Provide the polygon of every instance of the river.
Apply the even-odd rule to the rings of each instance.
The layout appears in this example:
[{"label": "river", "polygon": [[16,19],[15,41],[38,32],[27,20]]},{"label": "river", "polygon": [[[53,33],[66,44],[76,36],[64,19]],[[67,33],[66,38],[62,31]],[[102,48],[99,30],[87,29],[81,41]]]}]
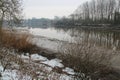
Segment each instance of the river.
[{"label": "river", "polygon": [[[100,29],[102,30],[96,29],[85,29],[81,28],[77,29],[62,29],[48,28],[44,29],[40,28],[32,28],[28,31],[32,34],[38,37],[40,37],[43,39],[39,39],[37,42],[37,44],[41,45],[45,47],[53,49],[52,48],[52,46],[54,50],[57,47],[55,46],[59,46],[56,44],[62,42],[77,43],[75,42],[79,43],[77,42],[90,44],[92,45],[101,47],[115,50],[120,50],[120,31],[116,30],[108,30]],[[41,41],[41,44],[40,43]]]}]

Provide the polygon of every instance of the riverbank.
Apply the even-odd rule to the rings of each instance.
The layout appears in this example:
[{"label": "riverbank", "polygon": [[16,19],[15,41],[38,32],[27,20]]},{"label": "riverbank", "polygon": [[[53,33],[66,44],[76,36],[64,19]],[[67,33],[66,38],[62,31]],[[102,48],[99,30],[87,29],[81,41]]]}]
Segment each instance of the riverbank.
[{"label": "riverbank", "polygon": [[[74,56],[71,57],[71,59],[70,58],[68,58],[69,57],[69,55],[66,56],[57,56],[58,55],[58,53],[53,54],[53,53],[45,49],[40,50],[40,48],[37,48],[35,53],[29,55],[29,53],[21,53],[21,55],[18,55],[18,52],[15,52],[15,50],[13,49],[2,48],[0,49],[0,53],[2,54],[0,55],[1,56],[1,55],[6,55],[7,54],[7,56],[4,56],[4,62],[3,63],[6,63],[5,61],[6,61],[6,58],[8,62],[7,62],[9,65],[8,64],[6,68],[5,71],[2,71],[2,73],[1,73],[3,77],[2,78],[4,80],[4,78],[9,78],[10,80],[11,78],[15,78],[15,79],[20,78],[22,80],[22,78],[20,78],[21,75],[23,77],[23,75],[26,75],[26,76],[24,76],[24,78],[26,78],[26,80],[31,80],[33,77],[34,79],[42,79],[45,80],[45,79],[58,79],[58,80],[64,80],[65,79],[65,80],[68,79],[68,80],[75,80],[76,79],[76,80],[82,78],[83,80],[88,77],[87,76],[82,76],[83,75],[83,73],[81,74],[81,76],[80,76],[80,72],[79,75],[73,75],[73,70],[71,70],[71,68],[68,68],[69,67],[68,64],[70,63],[70,64],[73,64],[73,62],[70,62],[69,63],[64,60],[63,57],[66,59],[67,58],[68,61],[69,61],[69,59],[71,60],[72,59],[74,61]],[[91,76],[92,77],[92,80],[97,80],[99,78],[99,79],[106,79],[106,80],[119,80],[119,72],[118,69],[110,69],[110,70],[109,69],[105,69],[104,74],[100,72],[98,72],[93,74],[90,74],[90,75],[93,75]],[[13,75],[11,75],[11,73],[16,74],[16,72],[20,74],[16,75],[13,76]],[[56,67],[60,65],[61,65],[60,68],[59,67]],[[62,59],[60,60],[60,57],[62,57]],[[54,56],[54,57],[50,57],[50,56]],[[75,66],[79,64],[73,65]],[[68,73],[66,73],[66,71],[68,71]],[[14,63],[14,64],[11,64],[11,63]],[[65,66],[67,66],[66,69]],[[14,77],[17,76],[17,78]],[[100,76],[102,75],[103,77]],[[55,54],[56,56],[54,56]],[[20,71],[19,69],[21,69]],[[33,74],[33,72],[35,73]],[[11,76],[9,76],[10,74]],[[12,60],[11,60],[12,57]],[[77,58],[76,58],[77,61]],[[64,65],[64,68],[63,65]],[[6,52],[8,52],[6,53]],[[3,59],[1,58],[3,60]],[[23,65],[23,64],[25,64]],[[18,66],[20,66],[18,67]],[[28,67],[28,66],[30,66]],[[38,66],[40,66],[38,67]],[[91,67],[89,66],[89,67]],[[20,68],[20,67],[22,67]],[[106,68],[104,67],[104,68]],[[11,70],[11,69],[13,69]],[[27,69],[25,70],[25,69]],[[21,72],[21,71],[23,71]],[[44,71],[46,71],[44,72]],[[76,79],[76,78],[78,78]],[[37,50],[38,49],[38,50]],[[51,53],[52,53],[52,54]],[[60,55],[60,54],[59,54]],[[10,59],[10,60],[9,60]],[[63,60],[62,59],[63,59]],[[17,61],[17,62],[16,62]],[[10,63],[10,64],[9,63]],[[67,65],[66,65],[67,64]],[[70,66],[71,67],[71,66]],[[30,70],[29,70],[30,69]],[[104,70],[104,69],[103,69]],[[40,72],[39,72],[40,71]],[[65,72],[64,72],[65,71]],[[72,71],[72,72],[71,72]],[[20,72],[20,73],[19,72]],[[25,72],[25,73],[24,73]],[[54,73],[55,72],[55,73]],[[74,72],[75,73],[75,72]],[[46,74],[47,74],[47,75]],[[71,74],[72,74],[72,75]],[[46,76],[45,75],[46,75]],[[48,77],[49,76],[49,77]]]},{"label": "riverbank", "polygon": [[[27,80],[40,79],[47,80],[45,79],[52,80],[57,80],[55,79],[62,80],[70,80],[77,79],[76,74],[73,69],[63,65],[62,62],[63,64],[62,60],[58,59],[53,52],[48,50],[41,47],[39,47],[29,42],[30,37],[28,37],[28,36],[24,38],[23,33],[21,34],[17,34],[17,35],[14,33],[2,32],[2,39],[0,47],[0,71],[1,69],[0,76],[1,80],[18,79],[22,80],[26,79]],[[82,77],[77,77],[80,79],[83,77],[81,76]]]},{"label": "riverbank", "polygon": [[[80,59],[79,55],[78,57],[75,57],[73,56],[77,54],[73,54],[76,53],[76,49],[73,47],[75,46],[71,46],[69,49],[75,49],[73,53],[72,55],[67,54],[69,55],[64,54],[61,56],[62,55],[57,55],[57,57],[63,60],[64,65],[72,67],[75,71],[79,71],[78,70],[80,71],[81,68],[80,68],[76,70],[75,68],[76,66],[80,66],[81,64],[79,60],[80,60]],[[52,40],[51,38],[49,41],[49,38],[41,37],[39,35],[39,38],[36,37],[36,41],[35,39],[36,45],[41,46],[45,46],[44,45],[45,44],[43,43],[43,45],[40,45],[41,44],[39,43],[44,41],[45,42],[47,43],[45,45],[48,46],[43,48],[52,49],[53,51],[55,50],[56,52],[56,48],[58,49],[58,44],[61,44],[62,42],[62,41],[54,39]],[[110,80],[112,80],[118,79],[119,80],[119,77],[116,77],[117,76],[116,74],[113,74],[117,72],[114,72],[113,68],[109,70],[110,66],[111,67],[110,65],[108,69],[107,67],[108,70],[105,70],[105,67],[103,68],[102,69],[103,72],[100,71],[99,73],[99,70],[97,74],[95,71],[95,73],[93,72],[94,75],[93,75],[95,79],[96,76],[102,79],[104,78]],[[108,55],[112,54],[111,56],[114,55],[114,54],[118,54],[119,52],[112,50],[106,49],[108,48],[103,48],[99,47],[99,48],[95,46],[93,47],[92,45],[90,48],[93,48],[89,50],[89,48],[85,48],[87,49],[83,48],[83,53],[86,53],[86,51],[89,53],[93,53],[97,54],[96,53],[99,54],[103,53],[104,55],[101,56],[104,58],[106,53],[107,55],[108,53],[110,54]],[[65,49],[68,49],[68,48],[70,46],[67,46],[67,48],[64,47],[64,46],[68,45],[69,45],[69,42],[63,42],[63,44],[65,45],[61,47],[64,48],[62,50],[62,52],[60,47],[59,51],[60,53],[55,52],[57,53],[55,54],[59,54],[64,53],[64,50],[67,51]],[[92,59],[96,60],[100,58],[95,58],[96,56],[98,57],[97,55],[93,57],[93,56],[89,56],[94,58]],[[91,66],[86,64],[87,67],[85,68],[88,68],[90,70],[92,70],[92,68],[89,68]],[[113,78],[109,79],[111,78],[109,77],[114,77],[116,78],[112,79]],[[83,45],[80,45],[86,47],[84,43]],[[76,65],[76,60],[78,60],[78,62]],[[52,44],[50,47],[49,44]],[[54,48],[50,48],[52,47],[54,46]],[[96,66],[94,63],[94,67]],[[42,39],[44,40],[41,41],[41,39]],[[107,72],[104,73],[104,71],[105,71]],[[80,53],[80,51],[77,52]],[[107,56],[109,57],[107,58],[111,57],[109,56]],[[53,45],[56,44],[57,44],[57,45]],[[89,58],[88,55],[87,57]],[[114,66],[116,65],[111,65]],[[103,76],[105,77],[100,77]],[[113,61],[112,63],[114,63]],[[74,48],[71,48],[72,47]],[[68,50],[69,51],[71,50]],[[118,74],[119,76],[119,73]]]},{"label": "riverbank", "polygon": [[[50,80],[72,80],[76,78],[74,75],[75,75],[75,74],[74,70],[68,67],[65,67],[62,63],[62,61],[56,58],[52,59],[48,59],[47,57],[44,57],[36,53],[37,54],[26,55],[22,54],[20,55],[16,53],[14,49],[9,49],[5,48],[1,47],[3,48],[0,47],[0,64],[1,62],[0,67],[0,79],[3,80],[12,80],[10,79],[18,80],[18,79],[22,80],[26,79],[24,80],[31,80],[35,79],[36,80],[38,79],[47,80],[45,79]],[[26,54],[28,54],[27,52]]]},{"label": "riverbank", "polygon": [[85,26],[80,26],[81,28],[90,29],[95,29],[98,30],[96,29],[107,30],[120,30],[120,25],[83,25]]},{"label": "riverbank", "polygon": [[[63,29],[76,29],[74,28],[78,29],[80,28],[89,29],[94,29],[98,30],[96,29],[105,30],[120,30],[120,25],[116,25],[104,24],[90,24],[86,25],[71,25],[73,26],[69,25],[56,25],[53,27],[60,29],[58,28]],[[68,26],[69,26],[69,27],[68,28]]]},{"label": "riverbank", "polygon": [[[98,63],[101,62],[101,59],[106,58],[106,55],[105,54],[117,54],[116,51],[108,50],[101,48],[100,48],[93,46],[86,46],[85,44],[81,44],[80,46],[80,44],[75,47],[75,44],[70,44],[66,42],[64,42],[64,45],[59,47],[59,52],[55,52],[51,50],[49,50],[46,48],[44,47],[43,49],[42,45],[37,45],[42,41],[37,42],[36,40],[34,46],[35,47],[30,47],[28,51],[27,49],[28,52],[21,51],[24,53],[15,52],[18,54],[26,54],[21,56],[25,57],[23,58],[28,58],[33,56],[34,54],[37,55],[37,59],[39,59],[40,56],[45,57],[50,61],[44,62],[45,64],[51,62],[51,60],[55,62],[57,62],[53,60],[56,59],[57,59],[57,61],[61,63],[62,61],[62,63],[65,67],[69,67],[73,69],[75,72],[80,73],[82,71],[83,73],[85,69],[86,71],[84,72],[87,72],[87,75],[93,78],[91,79],[94,80],[101,78],[99,79],[115,80],[119,80],[119,72],[116,72],[116,69],[111,68],[111,66],[101,66],[103,65]],[[59,69],[60,68],[55,68],[55,72],[62,73],[62,74],[64,73],[63,70]],[[81,53],[82,55],[86,54],[84,58],[82,60],[84,61],[81,61],[81,56],[80,58]],[[76,76],[75,74],[76,77],[81,78],[81,76],[77,74]],[[95,62],[100,59],[100,61],[97,61],[97,65],[96,63],[94,64],[92,63]],[[91,62],[89,62],[90,59],[88,58],[91,58],[93,62]],[[102,54],[102,53],[105,55],[101,55],[101,57],[99,58],[100,55],[98,54]],[[103,67],[99,68],[97,67],[98,65]],[[37,39],[39,40],[42,38],[40,37]],[[57,40],[52,40],[52,42],[56,41]],[[97,70],[96,71],[93,69],[97,68]],[[90,72],[89,74],[89,70],[93,72],[92,73]],[[36,61],[39,62],[41,62],[41,60]],[[85,79],[87,76],[84,76]],[[60,42],[59,40],[56,42]],[[53,46],[56,47],[57,49],[57,46]],[[89,54],[89,56],[86,55]],[[109,55],[108,58],[110,57]],[[49,63],[52,64],[54,63]],[[80,67],[83,66],[85,67]],[[91,54],[92,52],[92,56]],[[60,77],[59,75],[58,77]],[[34,39],[33,40],[34,42]],[[35,46],[36,45],[38,46]],[[29,62],[29,59],[28,60]],[[93,70],[95,71],[92,71]]]}]

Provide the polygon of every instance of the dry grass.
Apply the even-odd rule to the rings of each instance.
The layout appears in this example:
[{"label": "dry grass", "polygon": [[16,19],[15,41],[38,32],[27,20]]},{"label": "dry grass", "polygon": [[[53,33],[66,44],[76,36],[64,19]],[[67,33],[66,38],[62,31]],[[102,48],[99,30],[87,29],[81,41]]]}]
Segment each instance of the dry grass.
[{"label": "dry grass", "polygon": [[2,45],[9,48],[13,48],[19,51],[20,52],[30,52],[30,48],[31,49],[35,46],[29,41],[31,40],[31,36],[28,34],[23,33],[19,34],[18,34],[15,32],[13,32],[2,30],[1,41]]},{"label": "dry grass", "polygon": [[110,66],[110,60],[113,55],[112,56],[112,51],[111,53],[107,52],[103,49],[97,49],[96,47],[84,44],[78,44],[80,45],[74,44],[65,44],[61,46],[59,50],[61,51],[59,52],[63,54],[62,55],[58,57],[63,60],[65,66],[68,66],[72,68],[77,72],[79,73],[80,72],[85,73],[85,74],[90,76],[94,76],[94,78],[99,75],[99,77],[104,75],[109,74],[112,69]]},{"label": "dry grass", "polygon": [[[31,77],[36,79],[38,75],[34,72],[38,72],[37,71],[36,69],[42,69],[37,65],[31,64],[28,62],[24,62],[24,61],[20,56],[16,54],[17,55],[13,54],[10,53],[15,52],[11,50],[13,49],[2,48],[2,51],[1,49],[0,47],[0,62],[4,69],[3,68],[3,72],[8,69],[9,71],[9,69],[12,70],[18,70],[18,72],[22,73],[18,75],[22,77],[21,78],[21,79],[18,80],[30,80],[28,79],[22,79],[22,78],[24,75],[28,75],[31,76]],[[15,64],[16,66],[16,63],[19,67],[18,68],[14,67]],[[39,71],[41,70],[37,70]]]},{"label": "dry grass", "polygon": [[4,69],[3,70],[4,72],[7,68],[11,68],[9,67],[14,63],[12,62],[19,64],[21,64],[22,66],[23,62],[22,59],[18,58],[18,56],[14,54],[9,54],[14,52],[12,49],[11,51],[6,49],[7,48],[0,48],[0,62]]},{"label": "dry grass", "polygon": [[[4,48],[2,48],[2,51],[0,47],[0,62],[3,67],[4,67],[4,71],[11,70],[9,71],[16,70],[17,70],[18,76],[16,79],[10,79],[13,80],[61,80],[61,76],[65,74],[60,74],[56,72],[52,71],[49,71],[49,67],[43,64],[38,63],[30,59],[26,60],[28,59],[20,58],[22,57],[16,54],[17,55],[13,54],[10,54],[14,52],[14,49],[13,51],[11,50],[10,52],[10,49]],[[73,80],[74,76],[71,76],[71,79],[68,80]],[[18,65],[20,67],[15,67],[14,65]],[[62,80],[66,80],[66,79],[64,76]],[[10,77],[12,78],[12,73]],[[30,77],[32,79],[29,79],[29,75]],[[24,76],[27,75],[26,77]],[[67,74],[66,77],[68,76]],[[77,80],[76,78],[75,80]]]}]

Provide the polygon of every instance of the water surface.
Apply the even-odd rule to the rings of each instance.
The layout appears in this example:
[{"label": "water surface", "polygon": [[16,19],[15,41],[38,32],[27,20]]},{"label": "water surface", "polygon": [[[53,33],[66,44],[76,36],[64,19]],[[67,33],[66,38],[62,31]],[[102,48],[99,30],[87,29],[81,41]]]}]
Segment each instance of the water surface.
[{"label": "water surface", "polygon": [[32,28],[30,29],[30,33],[31,33],[37,36],[41,36],[45,37],[49,39],[54,39],[64,41],[73,42],[77,43],[75,42],[80,42],[90,44],[95,46],[99,46],[104,47],[109,49],[120,50],[120,31],[118,30],[108,30],[100,29],[102,30],[96,29],[84,29],[86,28],[82,29],[84,28],[74,29],[76,28],[72,29],[61,29],[49,28],[45,29],[37,28]]}]

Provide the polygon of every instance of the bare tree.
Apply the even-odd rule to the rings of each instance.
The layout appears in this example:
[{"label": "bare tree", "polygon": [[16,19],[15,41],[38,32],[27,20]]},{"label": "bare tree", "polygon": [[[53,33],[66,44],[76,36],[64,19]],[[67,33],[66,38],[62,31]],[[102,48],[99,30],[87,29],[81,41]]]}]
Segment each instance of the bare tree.
[{"label": "bare tree", "polygon": [[82,4],[77,8],[73,14],[71,14],[71,22],[72,22],[76,23],[73,25],[80,25],[78,24],[83,25],[87,25],[91,24],[92,25],[107,24],[111,25],[109,24],[113,24],[115,25],[120,24],[120,0],[90,0],[92,1],[88,1]]},{"label": "bare tree", "polygon": [[22,10],[21,5],[22,0],[0,0],[0,28],[3,26],[3,22],[6,21],[8,21],[9,25],[10,23],[14,23],[18,22],[21,16],[20,15]]},{"label": "bare tree", "polygon": [[104,23],[109,24],[107,23],[112,24],[114,22],[119,21],[120,11],[120,0],[93,0],[89,2],[86,2],[81,5],[79,5],[83,7],[78,7],[77,10],[77,14],[79,14],[78,17],[81,16],[82,19],[81,19],[84,23],[89,24],[91,22],[93,22],[97,24],[104,24],[102,23],[106,24]]}]

